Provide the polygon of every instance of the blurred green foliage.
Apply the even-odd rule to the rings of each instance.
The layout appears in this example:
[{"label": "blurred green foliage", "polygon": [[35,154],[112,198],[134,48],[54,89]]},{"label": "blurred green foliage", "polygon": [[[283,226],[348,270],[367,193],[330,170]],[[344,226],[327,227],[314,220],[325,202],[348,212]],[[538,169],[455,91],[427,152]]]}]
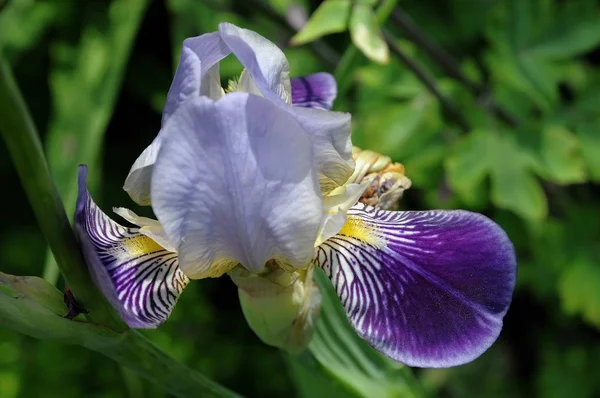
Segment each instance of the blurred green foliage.
[{"label": "blurred green foliage", "polygon": [[[144,334],[180,361],[246,396],[370,396],[408,396],[497,397],[503,396],[590,397],[600,396],[600,185],[600,7],[595,0],[450,0],[445,2],[402,0],[380,28],[371,15],[361,16],[374,45],[392,49],[388,64],[376,64],[360,53],[374,49],[358,39],[352,11],[377,6],[370,1],[246,0],[116,0],[103,2],[0,0],[0,49],[11,64],[41,134],[64,201],[71,207],[77,163],[89,163],[96,178],[92,192],[102,208],[133,205],[120,187],[132,162],[159,131],[160,112],[184,38],[215,30],[219,21],[228,21],[255,30],[285,49],[293,76],[328,70],[342,79],[336,109],[353,112],[354,144],[384,153],[405,164],[414,187],[404,195],[404,209],[464,208],[485,213],[504,226],[515,245],[519,262],[518,287],[499,342],[472,364],[448,370],[411,370],[392,367],[366,347],[349,352],[360,345],[326,337],[331,324],[320,324],[312,350],[294,359],[260,343],[247,326],[238,304],[236,287],[225,278],[190,284],[170,320],[159,329]],[[0,327],[0,397],[167,397],[166,393],[99,354],[80,347],[35,340]],[[0,237],[1,271],[18,275],[43,275],[47,249],[3,144],[0,144],[0,173],[4,187]],[[224,83],[242,69],[230,56],[221,67]],[[314,10],[318,10],[294,41],[302,46],[290,47],[290,40]]]}]

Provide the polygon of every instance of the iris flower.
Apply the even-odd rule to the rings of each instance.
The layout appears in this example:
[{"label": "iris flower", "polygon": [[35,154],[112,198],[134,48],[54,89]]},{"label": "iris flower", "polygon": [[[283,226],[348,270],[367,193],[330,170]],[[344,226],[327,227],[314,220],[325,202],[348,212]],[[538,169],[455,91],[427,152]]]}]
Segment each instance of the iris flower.
[{"label": "iris flower", "polygon": [[[515,285],[516,263],[513,246],[504,231],[487,217],[466,211],[392,211],[400,195],[410,184],[401,166],[373,152],[353,150],[350,139],[350,114],[329,111],[337,90],[333,76],[323,73],[290,79],[287,58],[273,43],[253,32],[224,22],[217,31],[185,40],[178,68],[169,92],[158,136],[134,163],[123,187],[139,205],[151,205],[158,220],[141,217],[126,209],[116,208],[115,212],[138,227],[124,227],[113,221],[96,206],[86,187],[86,166],[80,166],[78,199],[75,218],[76,228],[90,272],[99,288],[131,328],[154,328],[166,320],[189,280],[229,275],[237,285],[243,311],[250,326],[265,343],[299,352],[309,341],[320,307],[320,293],[312,277],[317,266],[329,277],[355,331],[373,347],[393,359],[412,366],[445,367],[469,362],[485,351],[498,337]],[[219,61],[232,53],[244,67],[241,77],[225,90],[220,85]]]}]

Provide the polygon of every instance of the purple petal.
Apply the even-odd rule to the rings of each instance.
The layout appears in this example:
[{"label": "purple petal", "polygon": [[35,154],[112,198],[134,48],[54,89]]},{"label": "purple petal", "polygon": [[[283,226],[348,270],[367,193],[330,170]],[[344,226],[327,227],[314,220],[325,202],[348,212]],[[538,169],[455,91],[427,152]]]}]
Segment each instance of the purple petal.
[{"label": "purple petal", "polygon": [[322,244],[318,249],[315,261],[331,279],[352,324],[360,336],[377,349],[393,359],[411,366],[426,367],[447,367],[463,364],[477,358],[497,339],[502,326],[502,320],[510,304],[516,276],[516,260],[513,246],[504,231],[485,216],[465,211],[392,212],[358,204],[348,212],[349,218],[339,234]]},{"label": "purple petal", "polygon": [[292,99],[292,105],[301,107],[316,108],[330,110],[337,95],[337,85],[335,79],[331,74],[322,72],[305,76],[293,78],[291,79]]},{"label": "purple petal", "polygon": [[132,328],[155,328],[168,318],[179,296],[189,280],[179,269],[177,254],[166,250],[148,237],[139,233],[133,228],[126,228],[114,222],[99,209],[90,196],[86,186],[87,166],[79,166],[79,189],[75,217],[76,230],[90,272],[96,284],[125,322]]}]

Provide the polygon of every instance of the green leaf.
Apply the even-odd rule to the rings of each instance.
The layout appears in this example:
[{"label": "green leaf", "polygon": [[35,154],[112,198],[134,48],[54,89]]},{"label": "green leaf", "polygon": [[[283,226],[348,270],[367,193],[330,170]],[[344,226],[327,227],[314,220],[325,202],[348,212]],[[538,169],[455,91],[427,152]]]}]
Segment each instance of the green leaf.
[{"label": "green leaf", "polygon": [[291,40],[291,45],[299,45],[308,43],[328,34],[344,32],[347,28],[352,4],[350,0],[327,0],[319,5],[306,24]]},{"label": "green leaf", "polygon": [[64,303],[63,296],[55,287],[39,277],[24,276],[20,277],[0,273],[0,287],[11,288],[17,297],[30,299],[52,311],[56,314],[62,316],[67,313],[67,308]]},{"label": "green leaf", "polygon": [[528,133],[528,138],[536,140],[534,149],[538,158],[537,171],[540,176],[548,180],[561,184],[580,183],[586,181],[586,169],[585,164],[581,155],[580,146],[578,137],[564,126],[557,124],[548,124],[540,131]]},{"label": "green leaf", "polygon": [[377,19],[370,6],[365,4],[355,4],[352,9],[349,26],[352,41],[363,53],[366,56],[373,61],[381,64],[385,64],[389,62],[389,49],[381,33]]},{"label": "green leaf", "polygon": [[59,9],[58,4],[50,2],[34,2],[26,0],[13,0],[8,2],[0,14],[0,47],[4,52],[6,57],[11,59],[13,54],[17,54],[26,50],[35,44],[54,20],[57,18]]},{"label": "green leaf", "polygon": [[188,368],[167,355],[147,340],[138,332],[130,330],[120,334],[104,326],[92,323],[69,320],[59,315],[67,312],[62,299],[62,295],[54,286],[37,277],[18,277],[0,273],[0,327],[7,327],[34,338],[79,345],[98,352],[130,368],[148,380],[176,396],[182,398],[193,396],[238,397],[238,395],[213,382],[194,370]]},{"label": "green leaf", "polygon": [[596,182],[600,182],[600,118],[597,123],[582,123],[576,127],[576,133],[581,143],[581,151],[591,178]]},{"label": "green leaf", "polygon": [[559,294],[562,300],[562,305],[565,311],[570,314],[580,314],[588,322],[600,328],[600,265],[599,258],[590,258],[580,255],[569,263],[566,269],[562,274],[559,287]]},{"label": "green leaf", "polygon": [[484,131],[479,131],[458,142],[455,146],[455,152],[451,155],[446,164],[451,187],[469,203],[477,199],[471,192],[475,190],[477,185],[481,184],[484,176],[489,175],[491,182],[491,199],[496,206],[510,210],[529,220],[541,220],[547,215],[547,203],[545,195],[533,172],[535,164],[534,159],[526,149],[520,146],[509,132],[495,133]]},{"label": "green leaf", "polygon": [[540,184],[532,173],[533,167],[530,155],[517,145],[510,136],[504,134],[500,137],[494,137],[490,159],[492,188],[491,195],[492,201],[499,207],[511,210],[523,217],[532,220],[541,220],[547,216],[547,200]]},{"label": "green leaf", "polygon": [[449,183],[460,197],[468,204],[472,204],[478,200],[475,187],[484,183],[490,168],[489,161],[489,154],[491,141],[489,135],[482,131],[474,131],[468,136],[462,138],[455,144],[453,154],[446,160],[447,177]]},{"label": "green leaf", "polygon": [[498,3],[497,22],[489,25],[487,33],[492,45],[487,61],[496,83],[510,89],[513,94],[506,97],[505,102],[518,95],[526,95],[534,105],[548,113],[558,102],[558,83],[565,79],[569,70],[565,61],[592,49],[600,43],[600,25],[598,21],[598,11],[593,2],[585,0],[574,2],[559,2],[540,0],[523,1],[519,0],[511,0]]},{"label": "green leaf", "polygon": [[[76,165],[84,163],[89,165],[93,177],[98,176],[103,137],[117,100],[127,62],[139,24],[148,4],[148,0],[113,0],[108,9],[108,23],[104,18],[100,18],[85,26],[80,41],[75,48],[62,44],[53,50],[54,66],[50,78],[50,84],[53,101],[53,111],[49,127],[47,142],[48,161],[60,193],[69,213],[73,211],[77,194]],[[48,252],[45,274],[47,280],[55,283],[57,276],[57,269],[52,257]],[[92,177],[91,184],[95,183],[96,179]]]}]

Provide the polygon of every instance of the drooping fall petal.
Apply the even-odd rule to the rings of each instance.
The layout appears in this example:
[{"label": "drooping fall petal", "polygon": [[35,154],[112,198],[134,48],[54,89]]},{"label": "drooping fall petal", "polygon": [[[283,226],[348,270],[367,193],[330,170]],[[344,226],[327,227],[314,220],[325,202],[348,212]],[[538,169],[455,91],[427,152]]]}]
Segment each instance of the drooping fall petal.
[{"label": "drooping fall petal", "polygon": [[168,318],[179,296],[189,281],[179,268],[177,254],[165,249],[149,237],[141,233],[135,228],[126,228],[113,221],[99,209],[90,196],[86,186],[87,166],[79,166],[79,191],[75,216],[76,231],[90,272],[96,284],[125,322],[132,328],[155,328]]},{"label": "drooping fall petal", "polygon": [[502,320],[510,304],[516,276],[516,260],[513,246],[503,230],[485,216],[465,211],[432,211],[398,212],[380,210],[360,204],[349,210],[348,219],[340,233],[322,244],[318,249],[315,261],[331,279],[351,322],[357,333],[377,349],[393,359],[411,366],[426,367],[447,367],[466,363],[481,355],[497,338],[502,327]]}]

